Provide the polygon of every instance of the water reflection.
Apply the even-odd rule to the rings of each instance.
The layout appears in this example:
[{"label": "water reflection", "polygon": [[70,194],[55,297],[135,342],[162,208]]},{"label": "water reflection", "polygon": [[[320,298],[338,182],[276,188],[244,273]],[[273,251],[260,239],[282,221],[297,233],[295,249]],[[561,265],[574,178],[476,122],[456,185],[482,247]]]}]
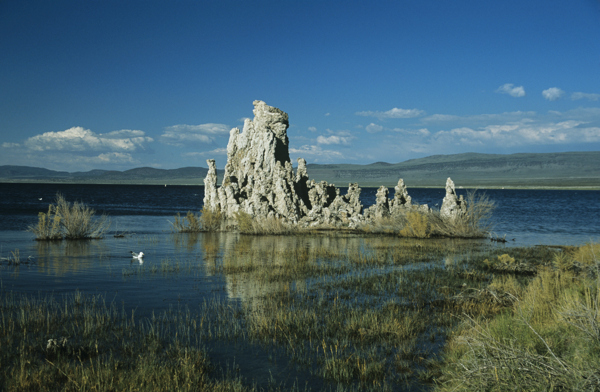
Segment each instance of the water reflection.
[{"label": "water reflection", "polygon": [[37,241],[35,246],[38,256],[37,260],[38,270],[49,275],[61,276],[68,273],[79,272],[95,267],[97,263],[101,262],[106,259],[109,253],[109,249],[107,243],[103,241]]},{"label": "water reflection", "polygon": [[352,273],[355,267],[366,267],[379,270],[382,274],[391,269],[402,265],[438,262],[454,263],[456,255],[489,248],[488,241],[447,239],[424,240],[377,236],[351,235],[252,236],[229,233],[207,233],[199,235],[186,235],[174,241],[189,252],[201,247],[204,263],[204,269],[207,276],[222,274],[226,283],[226,290],[229,298],[250,302],[262,297],[277,293],[290,291],[305,292],[310,281],[321,277]]}]

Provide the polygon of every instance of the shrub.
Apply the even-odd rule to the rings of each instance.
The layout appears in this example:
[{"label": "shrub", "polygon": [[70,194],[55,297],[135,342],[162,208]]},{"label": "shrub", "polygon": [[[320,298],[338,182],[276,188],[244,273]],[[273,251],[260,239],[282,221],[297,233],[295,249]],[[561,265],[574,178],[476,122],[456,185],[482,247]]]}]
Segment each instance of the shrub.
[{"label": "shrub", "polygon": [[203,207],[199,214],[195,214],[189,210],[184,218],[178,213],[174,218],[174,222],[170,222],[174,232],[183,233],[196,233],[204,231],[216,231],[220,229],[222,219],[222,215],[220,211],[216,211]]},{"label": "shrub", "polygon": [[95,211],[84,204],[79,202],[69,203],[62,194],[57,194],[55,204],[49,205],[47,213],[39,213],[37,226],[29,226],[29,231],[33,232],[36,236],[36,240],[84,239],[92,239],[101,238],[106,230],[110,227],[110,221],[105,214],[95,220]]},{"label": "shrub", "polygon": [[223,215],[219,209],[214,210],[210,209],[204,206],[200,212],[200,223],[203,230],[208,231],[217,231],[221,228],[221,224],[223,221]]},{"label": "shrub", "polygon": [[293,232],[292,226],[285,222],[282,218],[278,218],[273,216],[269,216],[265,218],[254,218],[249,214],[239,210],[236,214],[238,229],[241,233],[259,235],[274,235],[289,234]]},{"label": "shrub", "polygon": [[61,223],[60,225],[61,217],[56,212],[56,205],[49,205],[47,213],[41,212],[38,215],[38,222],[36,226],[30,226],[28,230],[35,234],[37,240],[61,240],[63,237]]},{"label": "shrub", "polygon": [[573,260],[580,263],[584,265],[592,265],[596,263],[600,258],[600,244],[589,243],[576,249],[572,256]]},{"label": "shrub", "polygon": [[238,211],[235,215],[239,231],[243,233],[254,233],[254,230],[253,219],[251,215],[247,213],[242,211]]},{"label": "shrub", "polygon": [[180,233],[194,233],[202,231],[202,227],[200,221],[200,216],[188,210],[187,215],[183,217],[178,213],[174,218],[174,222],[170,222],[172,226],[173,231]]},{"label": "shrub", "polygon": [[400,230],[399,234],[404,237],[422,238],[426,238],[430,236],[430,226],[428,217],[426,214],[415,211],[409,211],[406,215],[406,222],[404,228]]},{"label": "shrub", "polygon": [[452,237],[471,238],[482,238],[488,236],[491,229],[490,219],[495,208],[495,204],[486,194],[482,194],[470,190],[467,194],[466,204],[467,206],[465,214],[457,216],[456,219],[448,220],[441,217],[438,210],[434,212],[430,215],[431,233],[432,235]]}]

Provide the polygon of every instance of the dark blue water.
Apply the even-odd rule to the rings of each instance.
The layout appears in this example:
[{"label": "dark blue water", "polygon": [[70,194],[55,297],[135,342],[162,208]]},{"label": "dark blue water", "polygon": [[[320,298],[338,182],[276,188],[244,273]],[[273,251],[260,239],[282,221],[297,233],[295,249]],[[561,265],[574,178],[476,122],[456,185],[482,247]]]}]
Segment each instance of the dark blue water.
[{"label": "dark blue water", "polygon": [[[47,210],[48,204],[52,203],[57,193],[61,193],[70,201],[80,201],[96,210],[98,214],[108,214],[113,219],[113,230],[134,232],[138,234],[161,233],[170,229],[169,222],[175,214],[201,210],[204,193],[202,186],[166,186],[41,184],[0,184],[0,244],[6,244],[7,238],[19,237],[27,227],[36,223],[38,213]],[[494,234],[516,240],[515,245],[559,244],[566,245],[577,245],[600,239],[600,191],[558,190],[509,190],[493,189],[483,191],[497,204],[492,220]],[[433,208],[440,207],[445,193],[445,189],[412,188],[408,190],[414,203],[427,204]],[[375,202],[376,188],[362,188],[361,201],[366,208]],[[466,194],[466,190],[459,189],[458,193]],[[390,199],[395,191],[390,188]],[[347,191],[341,188],[342,195]]]}]

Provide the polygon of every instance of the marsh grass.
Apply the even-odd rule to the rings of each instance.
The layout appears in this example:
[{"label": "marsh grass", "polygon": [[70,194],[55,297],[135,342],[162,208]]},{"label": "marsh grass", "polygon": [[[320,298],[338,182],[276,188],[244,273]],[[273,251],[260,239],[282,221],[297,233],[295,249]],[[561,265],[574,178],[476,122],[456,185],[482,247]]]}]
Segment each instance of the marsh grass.
[{"label": "marsh grass", "polygon": [[0,322],[3,330],[0,336],[0,389],[7,391],[43,391],[48,390],[79,391],[85,390],[106,391],[134,390],[157,391],[177,390],[182,391],[246,391],[254,388],[244,387],[239,377],[219,371],[211,364],[202,340],[201,318],[194,318],[186,311],[172,311],[146,320],[136,320],[133,313],[128,314],[112,305],[107,306],[98,296],[87,297],[77,293],[58,301],[51,297],[35,298],[8,293],[0,293]]},{"label": "marsh grass", "polygon": [[512,305],[490,321],[466,316],[462,329],[450,340],[439,386],[440,390],[462,390],[466,391],[509,390],[518,385],[521,390],[550,390],[575,391],[600,389],[600,282],[593,272],[597,267],[597,258],[587,262],[588,270],[575,271],[564,267],[576,262],[584,263],[587,256],[595,252],[596,244],[588,244],[568,253],[556,253],[554,266],[539,266],[536,277],[522,284],[513,275],[494,279],[488,288],[502,292],[512,298]]},{"label": "marsh grass", "polygon": [[491,218],[495,207],[495,202],[488,197],[485,193],[474,191],[469,191],[466,198],[467,206],[466,213],[452,220],[442,219],[438,210],[433,214],[431,224],[434,235],[462,238],[483,238],[488,236],[492,228]]},{"label": "marsh grass", "polygon": [[486,194],[469,191],[467,195],[467,209],[465,214],[458,216],[454,219],[442,219],[439,209],[425,212],[408,208],[404,213],[397,214],[391,217],[383,217],[375,219],[359,228],[359,231],[375,234],[381,234],[396,235],[409,238],[426,238],[435,237],[458,238],[481,238],[488,237],[492,228],[491,219],[495,204]]},{"label": "marsh grass", "polygon": [[490,220],[496,204],[485,194],[469,191],[467,195],[467,206],[466,213],[453,219],[442,219],[439,210],[431,210],[426,212],[415,209],[408,209],[403,213],[396,214],[392,216],[376,218],[353,229],[346,227],[332,227],[328,225],[320,225],[307,228],[286,222],[285,219],[271,215],[267,217],[255,217],[243,211],[236,212],[234,218],[228,221],[220,211],[215,211],[204,207],[199,215],[188,211],[184,218],[178,213],[171,224],[174,232],[183,233],[189,233],[205,231],[218,231],[224,228],[244,234],[257,235],[309,235],[335,233],[354,233],[381,234],[412,238],[446,237],[451,238],[482,238],[490,236],[491,226]]},{"label": "marsh grass", "polygon": [[33,259],[30,257],[26,259],[21,259],[20,251],[17,247],[14,251],[10,251],[10,255],[7,257],[0,257],[0,261],[4,261],[9,265],[19,266],[21,263],[28,263]]},{"label": "marsh grass", "polygon": [[[326,237],[272,237],[239,236],[237,244],[224,253],[222,260],[210,263],[214,268],[213,273],[222,272],[232,284],[232,293],[244,299],[238,307],[223,303],[214,304],[211,313],[221,315],[214,325],[221,325],[213,336],[262,344],[268,349],[285,351],[291,360],[340,390],[392,390],[401,386],[429,383],[439,374],[428,367],[428,361],[439,361],[441,343],[458,321],[459,314],[496,314],[508,305],[494,302],[494,295],[470,295],[485,289],[493,276],[482,268],[471,271],[463,257],[477,255],[487,247],[487,243],[445,239],[417,240],[362,235],[358,236]],[[448,269],[439,261],[452,254],[458,259]]]},{"label": "marsh grass", "polygon": [[203,206],[203,208],[197,215],[189,210],[183,218],[179,213],[174,217],[174,221],[170,222],[172,226],[172,231],[176,233],[197,233],[205,231],[219,231],[223,220],[221,211],[215,211]]},{"label": "marsh grass", "polygon": [[34,233],[37,241],[47,241],[67,239],[69,240],[90,239],[95,239],[102,238],[104,234],[110,227],[110,220],[105,214],[98,218],[95,217],[95,211],[81,202],[68,202],[63,195],[57,194],[54,204],[49,205],[47,213],[41,212],[38,215],[38,223],[34,226],[30,226],[28,230]]},{"label": "marsh grass", "polygon": [[261,235],[285,235],[298,232],[301,230],[288,224],[282,219],[273,216],[269,216],[264,218],[253,218],[250,214],[240,211],[236,213],[236,220],[239,232],[244,234]]},{"label": "marsh grass", "polygon": [[[237,376],[228,375],[210,362],[204,343],[214,348],[222,344],[243,347],[260,347],[270,355],[310,373],[326,390],[349,391],[429,390],[436,382],[449,390],[460,384],[457,377],[465,377],[454,364],[469,363],[468,348],[460,344],[461,336],[480,339],[491,334],[498,342],[510,346],[510,341],[498,338],[505,332],[531,340],[521,350],[552,358],[544,342],[567,368],[562,353],[570,349],[561,338],[564,329],[554,330],[543,321],[558,312],[564,326],[591,337],[597,335],[599,321],[589,321],[589,309],[597,309],[597,293],[587,284],[568,291],[568,282],[583,282],[579,276],[596,277],[590,273],[551,269],[554,259],[565,251],[543,247],[513,248],[497,247],[486,241],[441,238],[411,239],[377,235],[295,236],[263,236],[211,233],[202,236],[203,263],[179,262],[169,259],[135,268],[137,274],[189,274],[191,268],[205,268],[209,274],[222,274],[231,300],[207,300],[191,312],[176,310],[142,321],[120,311],[106,312],[96,296],[96,307],[91,307],[92,298],[79,296],[57,306],[45,299],[33,306],[16,297],[5,296],[0,307],[0,331],[9,331],[4,339],[14,341],[8,353],[0,352],[1,369],[5,381],[22,366],[41,384],[59,379],[65,390],[99,389],[109,380],[124,380],[112,390],[139,388],[137,384],[126,384],[126,377],[150,390],[243,390],[250,387]],[[7,328],[20,312],[36,320],[27,324],[27,334],[38,336],[24,345],[37,345],[35,353],[20,361],[18,342],[24,329]],[[535,266],[535,276],[490,268],[485,260],[499,260],[510,264],[512,259]],[[509,318],[513,313],[522,316],[543,339],[543,343],[525,323],[516,329]],[[56,357],[48,357],[53,366],[44,361],[48,339],[56,339]],[[182,365],[182,361],[192,361],[196,378]],[[544,280],[528,295],[532,282],[542,276]],[[80,356],[62,354],[76,351],[87,346]],[[484,335],[469,328],[477,324]],[[552,333],[545,336],[540,328],[548,328]],[[558,300],[562,306],[543,305]],[[295,388],[285,382],[280,389]],[[61,337],[67,337],[67,346],[62,345]],[[141,377],[148,377],[150,382],[144,385]],[[46,303],[40,312],[34,309]]]}]

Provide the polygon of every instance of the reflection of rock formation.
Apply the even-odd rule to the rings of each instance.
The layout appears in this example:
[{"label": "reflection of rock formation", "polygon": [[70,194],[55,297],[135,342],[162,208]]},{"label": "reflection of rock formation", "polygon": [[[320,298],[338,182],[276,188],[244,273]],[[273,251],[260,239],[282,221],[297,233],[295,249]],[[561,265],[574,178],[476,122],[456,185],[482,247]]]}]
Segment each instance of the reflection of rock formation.
[{"label": "reflection of rock formation", "polygon": [[295,290],[302,291],[306,289],[306,277],[318,275],[319,263],[333,255],[347,255],[365,248],[366,239],[358,237],[300,236],[239,236],[234,243],[228,243],[229,247],[223,249],[222,264],[228,296],[246,301],[254,300],[267,295],[289,290],[291,279]]},{"label": "reflection of rock formation", "polygon": [[[237,128],[231,129],[227,150],[228,156],[222,186],[218,188],[215,161],[208,160],[209,171],[204,181],[205,185],[204,207],[213,210],[220,210],[230,226],[236,224],[236,213],[243,212],[257,218],[275,217],[302,227],[324,226],[354,228],[377,219],[403,214],[410,210],[429,212],[428,206],[414,206],[401,178],[398,183],[394,199],[388,200],[388,189],[382,186],[377,193],[377,203],[364,212],[359,198],[361,190],[357,184],[349,184],[347,195],[340,195],[339,189],[325,181],[317,182],[309,180],[304,159],[298,158],[298,166],[295,176],[289,156],[289,144],[287,133],[289,121],[286,113],[261,101],[254,101],[254,120],[246,119],[242,132]],[[447,189],[447,208],[443,218],[452,219],[464,210],[464,200],[455,199],[453,204],[448,195],[455,195],[453,183],[448,178]]]},{"label": "reflection of rock formation", "polygon": [[[316,292],[327,286],[331,279],[345,279],[354,276],[358,265],[363,272],[385,275],[393,268],[421,269],[429,263],[441,264],[444,259],[447,268],[457,263],[457,255],[466,251],[470,254],[478,249],[483,252],[488,251],[487,242],[462,240],[459,244],[453,239],[441,239],[434,242],[396,237],[352,235],[316,236],[252,236],[223,232],[221,233],[202,233],[199,238],[208,276],[215,274],[223,277],[227,294],[230,299],[237,299],[253,309],[259,310],[264,304],[265,298],[276,298],[283,294],[297,292]],[[362,269],[366,264],[377,268]]]}]

